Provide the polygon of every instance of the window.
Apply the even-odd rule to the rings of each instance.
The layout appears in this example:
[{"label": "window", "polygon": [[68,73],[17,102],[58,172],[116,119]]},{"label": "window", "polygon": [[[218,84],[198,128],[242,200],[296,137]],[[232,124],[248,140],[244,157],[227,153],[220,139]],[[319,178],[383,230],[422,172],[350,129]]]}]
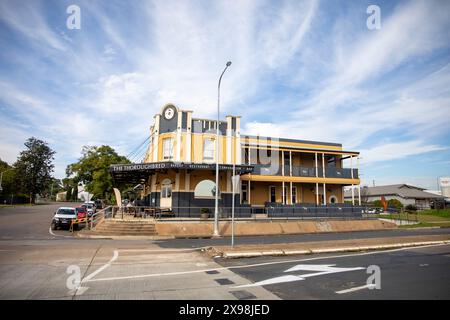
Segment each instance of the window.
[{"label": "window", "polygon": [[275,186],[271,186],[269,187],[270,191],[270,202],[275,203],[276,201],[276,188]]},{"label": "window", "polygon": [[333,204],[337,203],[337,197],[333,195],[334,196],[330,196],[329,201],[332,205]]},{"label": "window", "polygon": [[243,183],[242,186],[242,203],[246,204],[248,201],[248,185]]},{"label": "window", "polygon": [[298,203],[297,202],[297,187],[292,187],[292,204]]},{"label": "window", "polygon": [[207,138],[205,140],[204,138],[203,151],[203,159],[206,160],[214,160],[214,153],[215,149],[214,145],[216,140]]},{"label": "window", "polygon": [[173,139],[171,138],[167,138],[163,140],[163,158],[164,160],[168,160],[173,159]]},{"label": "window", "polygon": [[200,182],[199,182],[195,188],[194,193],[194,197],[197,198],[215,198],[216,186],[214,182],[210,180],[204,180]]}]

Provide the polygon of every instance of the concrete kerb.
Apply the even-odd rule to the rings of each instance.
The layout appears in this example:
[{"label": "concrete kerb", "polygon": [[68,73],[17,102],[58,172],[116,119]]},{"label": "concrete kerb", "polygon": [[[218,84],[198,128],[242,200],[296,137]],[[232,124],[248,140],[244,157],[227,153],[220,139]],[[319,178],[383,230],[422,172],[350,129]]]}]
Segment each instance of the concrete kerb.
[{"label": "concrete kerb", "polygon": [[235,252],[220,252],[215,254],[225,258],[247,258],[265,256],[276,256],[299,255],[311,254],[326,253],[353,252],[361,251],[393,249],[408,247],[413,247],[429,245],[446,244],[450,244],[450,240],[445,240],[443,241],[423,241],[419,242],[399,243],[381,245],[359,246],[350,247],[328,248],[311,249],[301,250],[289,249],[291,250],[281,250],[259,251]]}]

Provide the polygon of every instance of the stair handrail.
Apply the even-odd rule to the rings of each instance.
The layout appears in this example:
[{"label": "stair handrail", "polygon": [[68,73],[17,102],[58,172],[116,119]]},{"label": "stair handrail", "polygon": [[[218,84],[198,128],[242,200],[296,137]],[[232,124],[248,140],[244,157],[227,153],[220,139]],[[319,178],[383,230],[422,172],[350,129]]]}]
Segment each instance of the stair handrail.
[{"label": "stair handrail", "polygon": [[90,230],[92,230],[92,229],[106,218],[109,218],[111,215],[112,210],[112,206],[107,206],[107,207],[100,210],[94,213],[91,217],[90,226]]}]

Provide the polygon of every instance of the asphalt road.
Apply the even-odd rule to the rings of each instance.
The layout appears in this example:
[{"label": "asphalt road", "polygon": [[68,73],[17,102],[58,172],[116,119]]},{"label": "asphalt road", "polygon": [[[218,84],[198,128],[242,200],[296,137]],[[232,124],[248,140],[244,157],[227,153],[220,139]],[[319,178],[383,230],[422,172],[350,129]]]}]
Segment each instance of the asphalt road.
[{"label": "asphalt road", "polygon": [[[352,299],[369,298],[436,299],[449,298],[449,246],[344,257],[328,258],[314,254],[314,264],[334,264],[338,267],[366,267],[372,264],[380,265],[382,272],[382,290],[363,290],[338,295],[334,292],[365,284],[367,276],[364,269],[311,277],[300,281],[260,286],[253,283],[285,275],[303,274],[308,271],[283,272],[301,262],[280,263],[287,258],[272,258],[229,260],[214,260],[194,248],[216,244],[229,244],[230,238],[212,239],[177,239],[160,241],[138,240],[83,239],[74,237],[69,231],[60,230],[49,233],[50,222],[56,208],[63,205],[75,206],[75,203],[26,207],[0,208],[0,299],[213,299]],[[358,238],[450,233],[450,229],[423,229],[419,230],[400,230],[262,237],[241,237],[236,239],[236,243],[273,243]],[[79,270],[83,289],[73,290],[68,287],[73,270]],[[296,256],[287,260],[300,260],[309,259],[313,256]],[[250,266],[255,264],[266,263],[266,265]]]},{"label": "asphalt road", "polygon": [[[59,203],[57,204],[40,205],[30,206],[21,206],[0,208],[0,239],[50,239],[55,238],[49,232],[50,224],[55,211],[62,206],[75,207],[81,204],[73,203]],[[70,236],[70,232],[63,232],[56,231],[55,234]]]},{"label": "asphalt road", "polygon": [[[268,281],[272,284],[262,286],[282,299],[427,299],[431,300],[442,299],[450,299],[450,245],[444,245],[379,252],[325,255],[310,257],[292,257],[288,259],[279,257],[268,257],[245,259],[215,260],[220,264],[226,267],[234,267],[233,271],[255,284],[262,281]],[[357,270],[336,272],[321,275],[307,276],[302,280],[295,276],[314,273],[318,271],[307,271],[312,265],[319,266],[319,271],[325,265],[332,265],[336,268],[362,268]],[[367,274],[367,267],[377,265],[380,269],[380,289],[362,288],[366,285],[367,278],[373,273]],[[286,271],[300,265],[297,271]]]},{"label": "asphalt road", "polygon": [[[423,235],[450,234],[450,228],[425,228],[421,229],[400,229],[390,230],[368,231],[343,232],[337,233],[302,234],[292,235],[260,236],[253,236],[235,237],[235,245],[256,244],[266,244],[287,243],[296,242],[319,241],[328,241],[350,239],[373,238]],[[231,245],[231,237],[223,237],[216,239],[179,239],[163,240],[159,241],[159,246],[166,248],[192,248],[219,245]]]}]

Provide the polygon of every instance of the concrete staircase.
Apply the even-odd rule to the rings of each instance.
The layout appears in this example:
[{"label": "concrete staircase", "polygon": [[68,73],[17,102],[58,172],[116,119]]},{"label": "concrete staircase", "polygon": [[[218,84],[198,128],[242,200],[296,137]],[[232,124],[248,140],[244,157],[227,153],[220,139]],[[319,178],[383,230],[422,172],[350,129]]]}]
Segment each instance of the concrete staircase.
[{"label": "concrete staircase", "polygon": [[116,236],[156,236],[157,234],[154,223],[148,221],[116,220],[104,220],[92,230],[88,232],[93,235]]}]

